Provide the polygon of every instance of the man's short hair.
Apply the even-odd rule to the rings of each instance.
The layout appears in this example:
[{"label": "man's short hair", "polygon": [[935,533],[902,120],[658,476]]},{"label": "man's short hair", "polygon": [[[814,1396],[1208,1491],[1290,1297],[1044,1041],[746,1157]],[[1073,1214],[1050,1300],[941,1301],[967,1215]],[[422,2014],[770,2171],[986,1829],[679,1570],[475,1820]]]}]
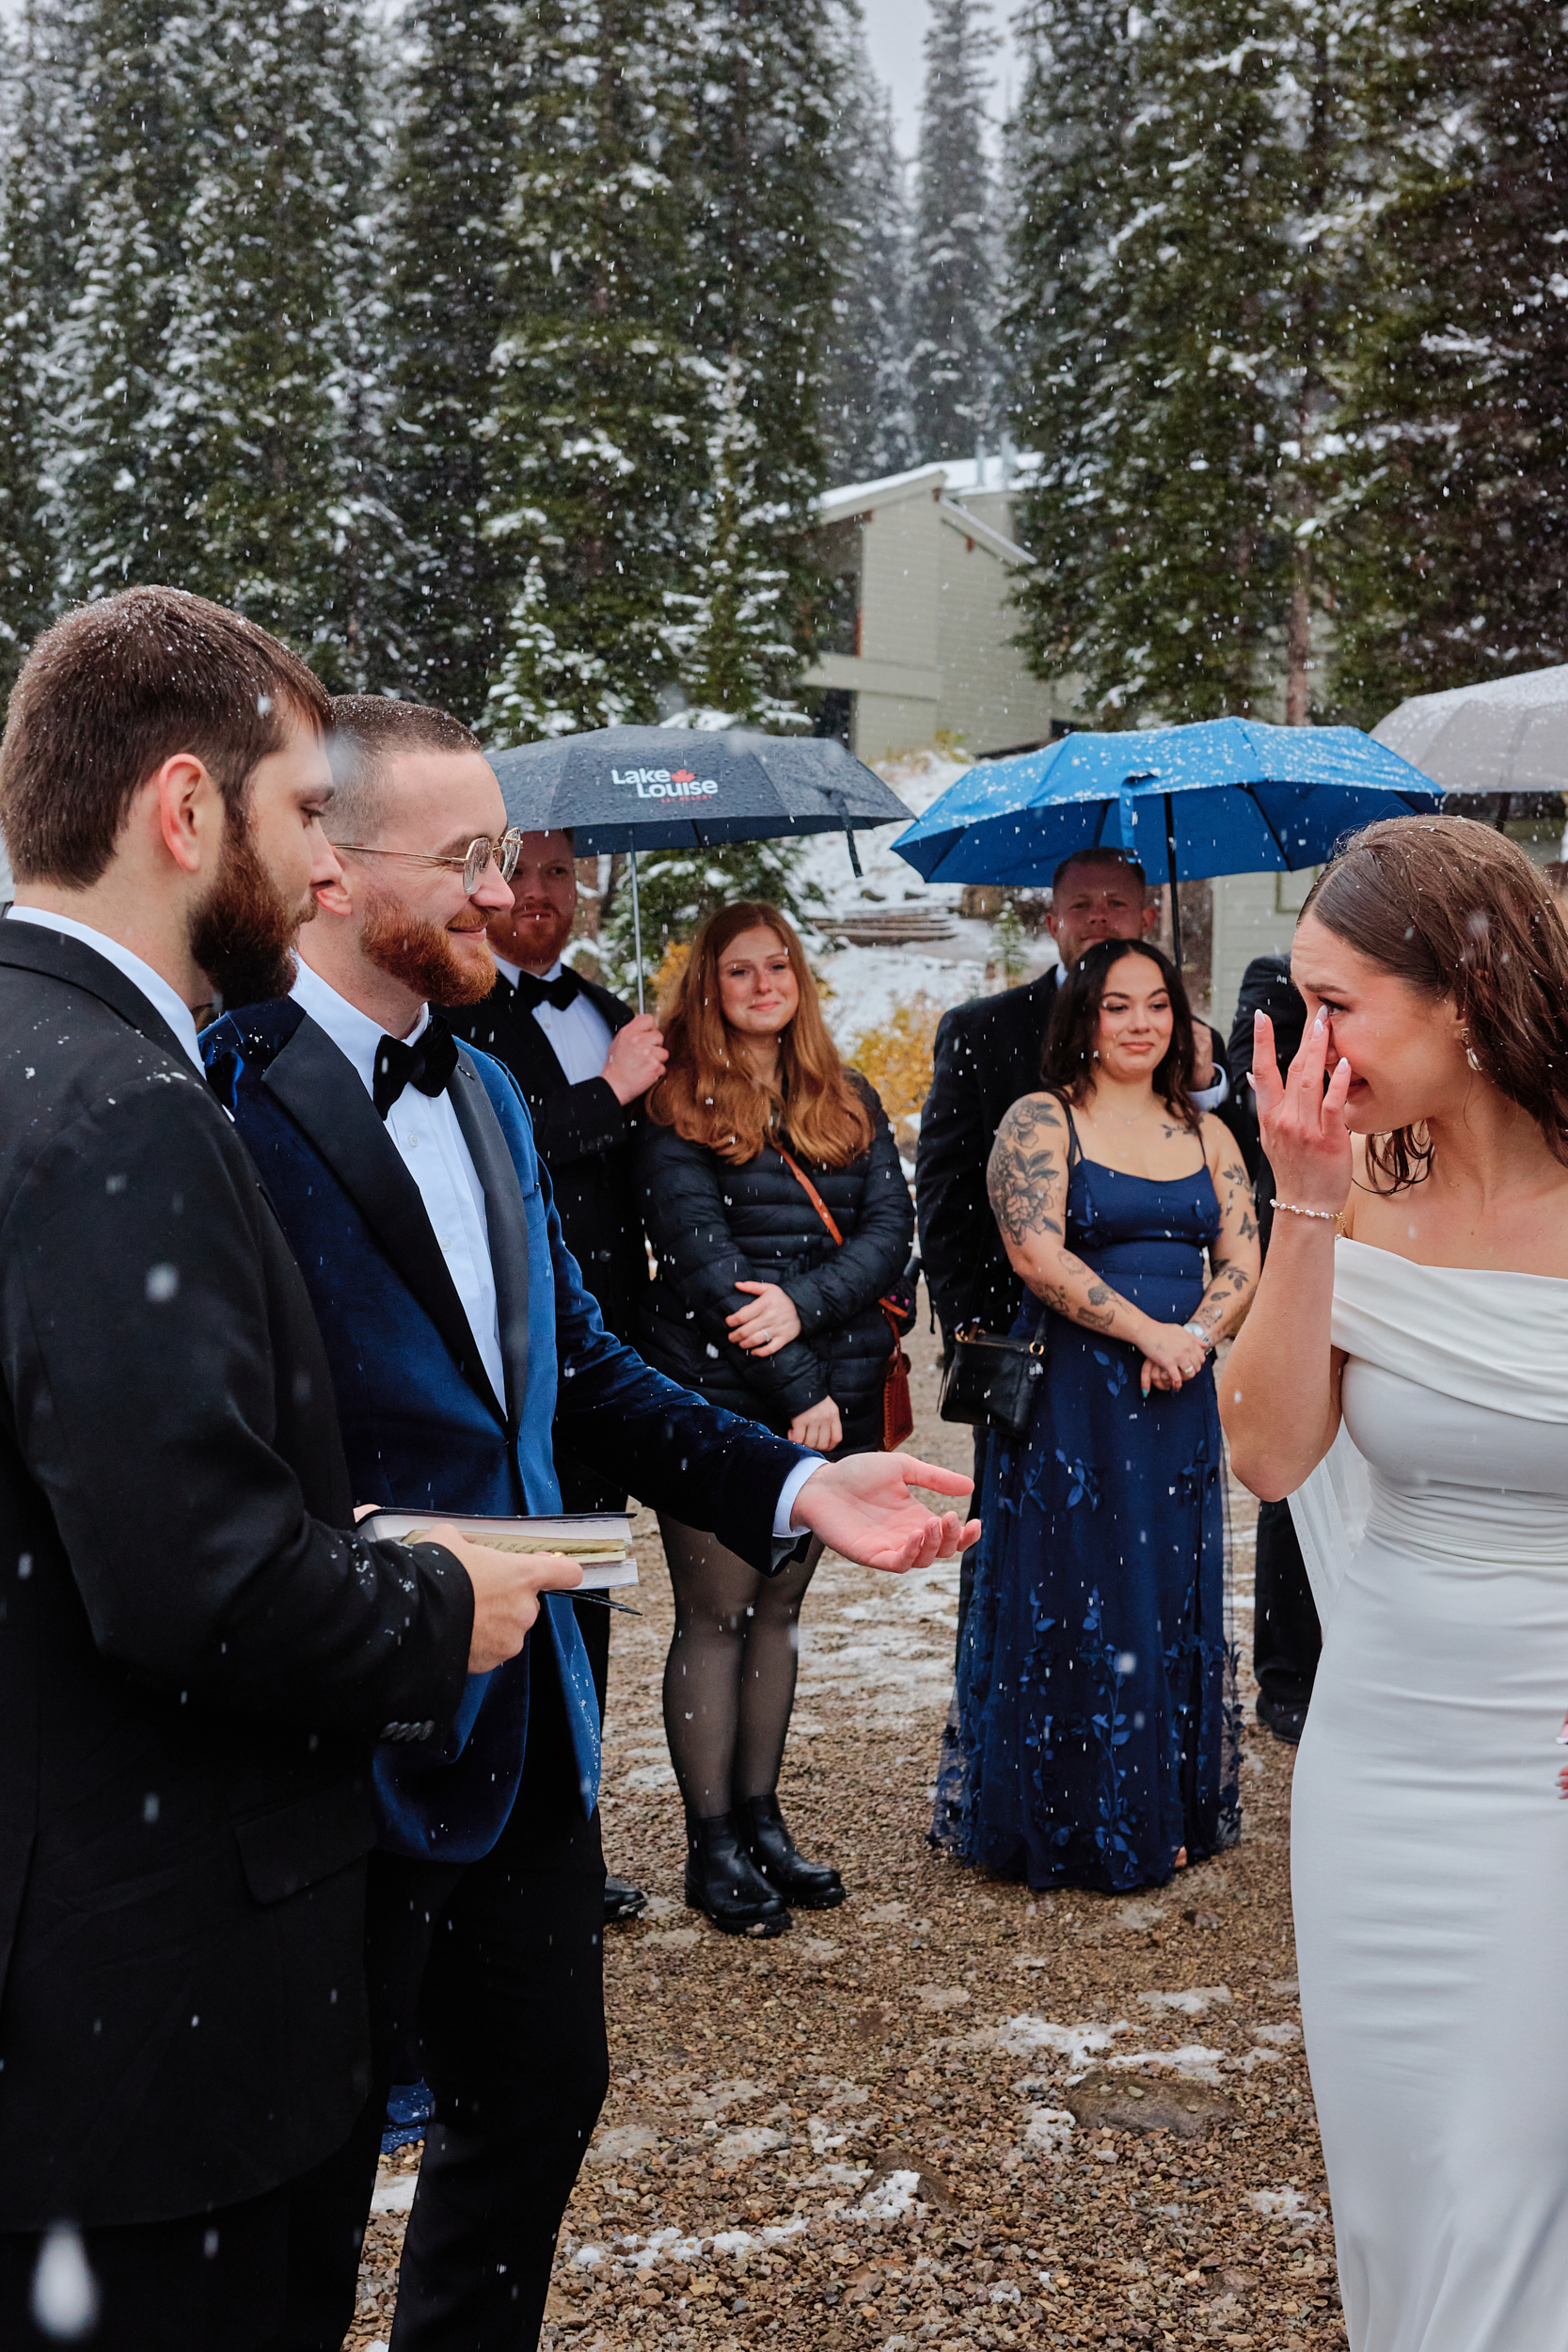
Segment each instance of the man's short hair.
[{"label": "man's short hair", "polygon": [[1147,891],[1148,885],[1145,870],[1139,862],[1116,848],[1091,845],[1071,853],[1060,863],[1053,874],[1052,887],[1053,896],[1059,891],[1068,873],[1075,866],[1085,865],[1114,865],[1124,869]]},{"label": "man's short hair", "polygon": [[36,641],[12,690],[0,756],[0,822],[17,880],[87,888],[104,874],[136,793],[166,760],[183,752],[202,760],[232,812],[241,809],[258,762],[284,747],[290,711],[324,734],[329,723],[330,701],[321,682],[287,646],[245,617],[182,590],[154,585],[129,589],[69,611]]},{"label": "man's short hair", "polygon": [[456,753],[482,751],[478,737],[461,722],[436,707],[382,696],[338,696],[331,701],[329,755],[336,787],[325,821],[329,837],[336,841],[372,841],[385,821],[388,765],[402,752],[420,750]]}]

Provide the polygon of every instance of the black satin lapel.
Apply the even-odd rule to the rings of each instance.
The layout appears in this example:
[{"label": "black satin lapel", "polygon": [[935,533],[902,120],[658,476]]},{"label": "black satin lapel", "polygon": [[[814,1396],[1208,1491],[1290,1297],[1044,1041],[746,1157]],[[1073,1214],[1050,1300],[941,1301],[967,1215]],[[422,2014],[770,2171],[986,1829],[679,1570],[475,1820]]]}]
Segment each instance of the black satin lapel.
[{"label": "black satin lapel", "polygon": [[419,1190],[353,1066],[317,1024],[306,1017],[268,1067],[263,1082],[292,1116],[362,1213],[405,1284],[435,1325],[468,1384],[500,1421],[506,1419],[485,1370],[468,1321]]},{"label": "black satin lapel", "polygon": [[506,1372],[509,1424],[515,1427],[520,1420],[528,1378],[530,1283],[527,1214],[517,1172],[499,1120],[481,1079],[467,1053],[460,1050],[457,1071],[448,1089],[484,1195],[492,1269],[496,1284],[502,1358]]},{"label": "black satin lapel", "polygon": [[71,936],[30,923],[11,923],[8,919],[0,923],[0,963],[49,976],[95,997],[147,1039],[175,1055],[186,1069],[194,1071],[187,1049],[137,986],[104,957]]}]

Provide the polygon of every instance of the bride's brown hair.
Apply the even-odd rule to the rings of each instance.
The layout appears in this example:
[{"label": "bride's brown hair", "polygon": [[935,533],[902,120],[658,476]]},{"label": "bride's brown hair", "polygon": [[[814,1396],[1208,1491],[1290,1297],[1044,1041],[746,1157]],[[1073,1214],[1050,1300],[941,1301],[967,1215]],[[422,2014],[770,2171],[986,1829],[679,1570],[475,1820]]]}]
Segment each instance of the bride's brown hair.
[{"label": "bride's brown hair", "polygon": [[[1302,908],[1369,960],[1433,999],[1451,998],[1467,1033],[1467,1045],[1481,1073],[1535,1120],[1553,1156],[1568,1166],[1568,932],[1543,876],[1521,849],[1500,833],[1466,818],[1405,817],[1380,821],[1354,835],[1320,877]],[[1423,1129],[1408,1127],[1369,1140],[1366,1161],[1378,1191],[1396,1192],[1425,1177],[1433,1147]]]},{"label": "bride's brown hair", "polygon": [[[803,1156],[822,1166],[840,1168],[871,1148],[872,1120],[826,1028],[816,986],[798,936],[778,908],[762,902],[740,902],[717,911],[700,929],[683,970],[659,1010],[670,1059],[665,1073],[648,1096],[647,1112],[658,1123],[673,1126],[684,1139],[705,1146],[730,1165],[744,1165],[784,1134]],[[779,1040],[782,1094],[758,1087],[733,1048],[721,1010],[719,971],[723,956],[742,931],[762,926],[773,930],[787,953],[799,992],[798,1009]]]}]

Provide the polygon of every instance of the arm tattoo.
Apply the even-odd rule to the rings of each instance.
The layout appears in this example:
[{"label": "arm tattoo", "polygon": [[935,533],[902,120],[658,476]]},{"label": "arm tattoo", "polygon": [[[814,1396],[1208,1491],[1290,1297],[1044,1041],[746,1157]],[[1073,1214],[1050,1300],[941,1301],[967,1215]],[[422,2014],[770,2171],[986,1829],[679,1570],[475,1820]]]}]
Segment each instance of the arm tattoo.
[{"label": "arm tattoo", "polygon": [[1059,1217],[1053,1215],[1063,1171],[1060,1163],[1061,1118],[1053,1104],[1026,1098],[1010,1107],[998,1130],[987,1170],[988,1192],[1003,1238],[1015,1247],[1035,1236],[1050,1233],[1060,1239],[1064,1229]]}]

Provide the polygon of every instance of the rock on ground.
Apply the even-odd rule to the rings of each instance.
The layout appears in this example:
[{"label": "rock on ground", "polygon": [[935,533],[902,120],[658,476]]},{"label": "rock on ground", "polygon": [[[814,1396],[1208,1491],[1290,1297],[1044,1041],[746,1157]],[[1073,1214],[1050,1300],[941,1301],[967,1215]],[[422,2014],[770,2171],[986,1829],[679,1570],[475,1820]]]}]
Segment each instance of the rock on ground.
[{"label": "rock on ground", "polygon": [[[825,1559],[806,1605],[797,1715],[780,1796],[803,1848],[840,1865],[852,1899],[768,1943],[722,1937],[681,1906],[682,1824],[658,1719],[658,1681],[671,1616],[655,1523],[646,1512],[637,1521],[643,1617],[615,1621],[603,1814],[610,1861],[650,1890],[650,1915],[606,1939],[613,2089],[566,2218],[544,2338],[552,2352],[777,2352],[1219,2344],[1303,2352],[1343,2346],[1320,2149],[1301,2042],[1288,1886],[1289,1751],[1247,1721],[1239,1848],[1136,1896],[1046,1895],[980,1877],[925,1844],[956,1619],[956,1565],[896,1581]],[[387,2343],[415,2147],[387,2161],[364,2261],[354,2352]],[[939,1422],[934,1342],[915,1339],[916,1452],[967,1470],[970,1433]],[[1250,1505],[1234,1490],[1239,1640],[1250,1647]]]}]

